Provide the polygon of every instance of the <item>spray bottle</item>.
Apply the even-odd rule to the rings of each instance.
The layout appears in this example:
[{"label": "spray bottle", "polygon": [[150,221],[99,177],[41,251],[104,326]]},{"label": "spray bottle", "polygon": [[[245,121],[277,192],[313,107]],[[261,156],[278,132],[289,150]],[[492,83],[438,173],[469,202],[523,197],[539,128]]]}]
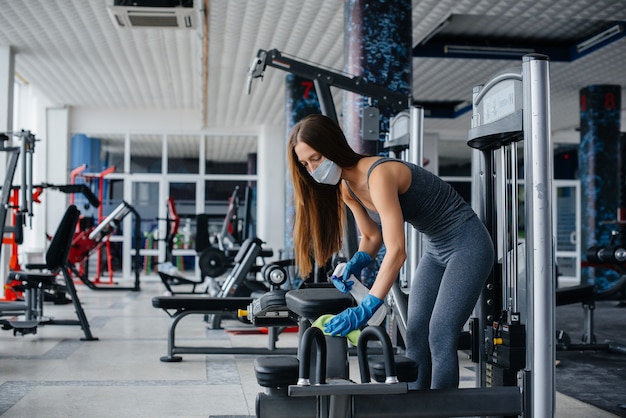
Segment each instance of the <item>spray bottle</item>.
[{"label": "spray bottle", "polygon": [[[349,292],[356,302],[360,303],[365,297],[369,293],[369,289],[359,280],[352,274],[349,279],[353,282],[351,290]],[[368,322],[368,325],[377,326],[381,324],[385,318],[387,311],[385,304],[383,303],[372,316]],[[343,273],[345,269],[346,263],[339,263],[336,267],[333,273],[333,276],[339,278],[343,277]]]}]

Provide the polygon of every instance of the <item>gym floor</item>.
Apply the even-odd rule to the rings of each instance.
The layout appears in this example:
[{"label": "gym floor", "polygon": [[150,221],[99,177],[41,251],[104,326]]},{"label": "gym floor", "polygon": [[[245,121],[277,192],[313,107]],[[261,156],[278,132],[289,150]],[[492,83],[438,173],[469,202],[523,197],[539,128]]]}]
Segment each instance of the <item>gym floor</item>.
[{"label": "gym floor", "polygon": [[[77,285],[80,298],[97,341],[81,341],[82,331],[78,326],[41,326],[36,335],[14,336],[12,331],[0,331],[0,417],[82,417],[177,417],[246,418],[255,416],[255,400],[257,393],[263,390],[256,382],[253,369],[254,355],[219,355],[185,354],[181,363],[165,363],[158,360],[167,353],[167,338],[170,319],[163,311],[152,307],[151,298],[163,294],[165,288],[156,277],[142,278],[141,291],[96,291]],[[574,370],[574,364],[592,356],[602,357],[602,353],[586,353],[577,357],[562,359],[557,370],[556,417],[579,418],[626,416],[626,411],[617,406],[598,408],[597,392],[610,391],[617,400],[626,403],[625,367],[626,357],[613,359],[607,365],[621,373],[621,384],[595,386],[595,394],[584,403],[577,399],[584,399],[585,394],[575,395],[586,376],[566,375],[562,370]],[[268,337],[264,334],[231,332],[246,326],[238,321],[224,321],[225,330],[208,330],[200,315],[192,315],[182,320],[177,330],[182,345],[267,347]],[[461,387],[474,386],[474,364],[467,360],[465,353],[459,352],[461,363]],[[57,319],[75,319],[73,307],[69,305],[46,305],[44,313]],[[619,328],[611,330],[613,339],[619,340],[619,331],[626,341],[625,314],[608,303],[599,305],[595,317],[600,318],[604,309],[619,313],[621,324]],[[571,330],[582,329],[582,307],[573,306],[557,308],[557,329],[559,310],[566,308],[573,311]],[[297,347],[297,333],[282,333],[277,347]],[[357,360],[351,357],[351,376],[358,376]],[[568,386],[568,395],[562,394],[560,386]],[[574,309],[581,311],[578,319]],[[600,378],[604,373],[594,373]]]}]

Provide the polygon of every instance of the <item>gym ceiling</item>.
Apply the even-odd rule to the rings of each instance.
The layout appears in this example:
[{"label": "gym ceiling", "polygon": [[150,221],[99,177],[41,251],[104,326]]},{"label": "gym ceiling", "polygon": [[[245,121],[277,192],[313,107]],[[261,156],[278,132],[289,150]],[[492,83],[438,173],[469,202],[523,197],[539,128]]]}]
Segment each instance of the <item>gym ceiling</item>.
[{"label": "gym ceiling", "polygon": [[[263,80],[254,80],[251,96],[246,94],[247,70],[258,49],[277,49],[283,53],[341,72],[343,65],[343,0],[189,0],[180,2],[173,24],[180,29],[145,26],[146,21],[129,19],[129,10],[111,8],[115,0],[0,0],[0,44],[12,46],[16,52],[16,72],[20,79],[37,87],[55,103],[72,107],[150,109],[194,113],[201,128],[222,132],[239,131],[243,128],[254,129],[263,124],[284,125],[284,72],[268,67]],[[592,84],[616,84],[622,86],[622,130],[626,130],[626,36],[626,0],[413,0],[413,99],[427,102],[443,102],[453,114],[447,118],[426,118],[424,131],[440,135],[440,155],[451,158],[470,154],[464,140],[469,124],[468,104],[473,86],[484,82],[497,71],[515,65],[520,54],[535,51],[550,56],[552,120],[553,141],[575,144],[579,139],[579,89]],[[220,147],[224,159],[233,159],[229,152],[248,152],[240,147]],[[335,92],[336,106],[340,109],[341,94]],[[161,4],[165,1],[143,0],[143,4]]]}]

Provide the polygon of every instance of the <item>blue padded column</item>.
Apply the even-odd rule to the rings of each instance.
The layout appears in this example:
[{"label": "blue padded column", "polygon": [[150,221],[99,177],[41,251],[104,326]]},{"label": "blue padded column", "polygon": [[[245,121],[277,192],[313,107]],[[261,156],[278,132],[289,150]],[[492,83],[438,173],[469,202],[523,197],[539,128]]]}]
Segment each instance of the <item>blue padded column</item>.
[{"label": "blue padded column", "polygon": [[[407,95],[411,94],[412,66],[412,5],[410,0],[387,1],[381,0],[346,0],[345,5],[344,55],[345,59],[344,71],[351,75],[359,75],[373,83]],[[345,92],[343,106],[343,129],[350,144],[355,151],[366,154],[380,154],[383,150],[384,135],[388,130],[390,118],[394,115],[393,109],[386,107],[379,107],[380,112],[379,140],[364,141],[361,134],[361,116],[364,108],[368,103],[368,98],[353,93]],[[366,286],[371,287],[385,251],[384,245],[372,266],[363,270],[362,279]],[[378,107],[374,100],[371,105]]]},{"label": "blue padded column", "polygon": [[[345,5],[344,55],[345,59],[344,70],[349,74],[362,76],[371,82],[401,93],[409,95],[411,91],[412,67],[412,6],[410,0],[387,1],[381,0],[346,0]],[[344,92],[343,128],[352,147],[358,152],[369,154],[377,154],[382,148],[381,144],[388,129],[389,119],[394,114],[390,108],[380,108],[381,120],[379,141],[363,141],[360,133],[361,123],[360,119],[366,99],[356,94]]]},{"label": "blue padded column", "polygon": [[[621,87],[617,85],[591,85],[580,90],[580,125],[581,139],[579,157],[579,174],[581,185],[581,249],[585,258],[585,250],[591,246],[608,244],[612,230],[620,229],[616,223],[619,197],[619,155],[621,99]],[[600,290],[606,290],[619,275],[611,269],[584,267],[581,271],[581,283],[597,284]]]},{"label": "blue padded column", "polygon": [[[287,74],[286,79],[285,111],[286,121],[286,127],[285,142],[288,141],[289,134],[294,125],[304,117],[310,114],[320,114],[321,111],[317,95],[312,81],[291,74]],[[291,180],[285,182],[285,253],[285,258],[290,258],[294,256],[293,251],[293,227],[295,211],[293,201],[293,186]],[[286,178],[290,179],[290,173],[286,173]]]}]

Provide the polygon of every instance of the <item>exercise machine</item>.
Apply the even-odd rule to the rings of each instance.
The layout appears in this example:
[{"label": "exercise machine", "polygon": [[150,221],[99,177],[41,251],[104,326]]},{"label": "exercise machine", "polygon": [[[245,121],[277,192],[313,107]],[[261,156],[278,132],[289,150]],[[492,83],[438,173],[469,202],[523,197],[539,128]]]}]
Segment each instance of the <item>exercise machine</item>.
[{"label": "exercise machine", "polygon": [[[25,300],[12,302],[0,302],[0,324],[4,330],[13,330],[14,335],[36,334],[38,326],[47,325],[76,325],[82,328],[84,335],[83,340],[97,340],[91,333],[90,326],[76,291],[70,269],[69,254],[73,236],[80,214],[76,206],[70,205],[66,211],[51,241],[45,257],[47,273],[22,271],[13,272],[9,275],[12,281],[21,283],[24,290]],[[62,292],[69,294],[78,319],[56,319],[44,316],[44,296],[46,291]],[[57,280],[59,272],[62,276],[62,284]]]},{"label": "exercise machine", "polygon": [[[414,105],[413,100],[410,95],[405,95],[378,85],[370,83],[367,79],[359,76],[350,76],[333,70],[309,63],[297,58],[283,53],[276,49],[268,50],[259,49],[248,70],[247,90],[250,95],[253,80],[264,76],[267,67],[279,69],[312,81],[320,103],[321,113],[339,123],[331,90],[334,87],[365,96],[377,101],[377,105],[388,107],[395,111],[400,112]],[[344,255],[348,258],[352,256],[358,248],[357,232],[355,222],[352,214],[348,208],[346,212],[347,219],[346,226]],[[379,131],[378,108],[370,107],[363,113],[371,116],[362,118],[362,134],[369,139],[378,139]],[[319,283],[326,272],[322,265],[314,269],[314,280]]]},{"label": "exercise machine", "polygon": [[[472,157],[473,166],[472,205],[490,232],[495,246],[496,262],[475,310],[475,328],[479,334],[480,348],[472,360],[478,363],[477,386],[482,388],[503,387],[518,387],[524,395],[524,415],[547,417],[555,415],[555,345],[554,314],[555,277],[552,230],[552,169],[549,112],[549,78],[548,57],[531,54],[523,57],[521,66],[500,72],[485,83],[474,88],[472,126],[468,133],[468,145],[474,149]],[[523,162],[524,176],[524,199],[519,199],[519,162]],[[523,226],[519,224],[520,200],[524,203]],[[523,159],[518,158],[518,149],[523,145]],[[521,229],[526,237],[523,243],[519,238]]]},{"label": "exercise machine", "polygon": [[[246,186],[244,211],[243,216],[239,214],[240,203],[239,192],[239,186],[237,185],[228,201],[228,206],[219,232],[211,237],[209,231],[209,214],[196,214],[196,232],[195,249],[198,256],[198,266],[200,270],[200,279],[184,277],[174,269],[168,269],[164,262],[159,264],[158,274],[170,295],[181,294],[208,293],[212,296],[216,296],[219,291],[220,284],[218,279],[235,266],[234,260],[244,241],[248,238],[251,201],[251,188]],[[168,235],[166,239],[166,260],[172,262],[173,239],[177,232],[180,221],[172,197],[168,201]],[[173,287],[178,284],[191,285],[191,292],[179,291],[175,292]]]},{"label": "exercise machine", "polygon": [[[10,233],[13,237],[13,244],[17,245],[21,243],[23,236],[23,227],[26,222],[26,216],[32,217],[33,189],[32,183],[33,157],[36,140],[35,135],[29,131],[22,130],[18,133],[0,133],[0,152],[6,152],[8,156],[4,181],[0,198],[0,237],[4,240],[4,235]],[[14,176],[17,168],[20,155],[24,156],[21,166],[21,185],[17,190],[17,195],[11,200]],[[19,146],[6,146],[12,137],[19,137]],[[13,225],[6,225],[8,211],[13,210]],[[0,256],[2,249],[2,245],[0,245]]]},{"label": "exercise machine", "polygon": [[[522,399],[518,388],[479,389],[475,388],[439,391],[409,391],[407,384],[417,378],[417,364],[402,355],[395,353],[388,335],[383,327],[369,326],[360,333],[356,351],[358,356],[361,383],[355,383],[349,376],[348,358],[349,350],[346,337],[325,336],[319,328],[311,326],[314,319],[324,315],[338,313],[355,304],[353,298],[336,290],[333,286],[326,288],[304,288],[287,292],[285,299],[287,309],[299,318],[300,334],[298,357],[284,356],[262,357],[255,359],[254,367],[257,381],[266,390],[258,394],[256,402],[256,418],[270,418],[304,417],[310,418],[333,417],[379,417],[383,416],[414,417],[439,417],[488,415],[519,415],[522,410]],[[377,355],[369,356],[367,351],[377,350]],[[381,344],[371,347],[370,340]],[[311,376],[311,370],[315,370],[315,377]]]},{"label": "exercise machine", "polygon": [[609,245],[596,245],[587,249],[586,254],[587,259],[583,265],[587,267],[596,267],[615,270],[619,276],[608,288],[600,289],[594,284],[587,283],[563,288],[556,288],[556,306],[562,306],[576,303],[580,303],[584,311],[584,327],[580,343],[573,342],[568,334],[563,330],[556,330],[557,350],[561,351],[570,350],[600,350],[624,354],[626,353],[626,347],[616,342],[610,342],[598,343],[595,335],[594,314],[597,301],[608,300],[624,291],[626,287],[626,244],[618,230],[613,230]]},{"label": "exercise machine", "polygon": [[[275,323],[269,328],[267,348],[196,347],[180,346],[176,344],[176,328],[181,320],[190,315],[202,315],[208,323],[210,328],[216,329],[221,327],[221,320],[225,317],[239,318],[238,311],[245,310],[258,298],[274,290],[286,283],[289,279],[286,267],[294,262],[287,260],[266,264],[259,267],[256,263],[257,258],[261,256],[271,256],[271,252],[263,248],[263,243],[259,238],[253,237],[244,241],[235,258],[235,264],[216,297],[204,295],[174,296],[159,296],[152,299],[152,306],[163,310],[172,318],[168,335],[168,354],[160,359],[164,362],[177,362],[182,360],[181,354],[268,354],[291,353],[296,350],[288,348],[277,348],[278,328],[285,325],[295,325],[289,318],[286,322]],[[255,279],[258,272],[264,277],[262,281]]]},{"label": "exercise machine", "polygon": [[[474,179],[472,204],[492,235],[497,255],[493,271],[488,280],[471,322],[473,342],[472,360],[478,363],[476,387],[465,389],[412,391],[394,375],[389,354],[385,356],[386,384],[371,384],[363,367],[364,380],[359,385],[341,376],[336,380],[319,365],[315,384],[311,384],[307,371],[311,355],[306,353],[308,341],[301,343],[297,359],[281,358],[270,361],[256,360],[255,371],[260,384],[267,389],[257,397],[257,417],[378,417],[503,415],[548,417],[554,415],[555,405],[554,369],[555,364],[554,313],[555,280],[552,238],[551,175],[549,113],[549,74],[547,57],[540,55],[523,56],[521,67],[499,73],[483,85],[474,88],[472,126],[468,133],[468,145],[473,148]],[[292,298],[293,290],[286,295],[287,308],[303,317],[313,318],[322,312],[306,312],[311,306],[332,301],[331,296],[315,296],[316,289],[302,289],[299,297]],[[525,243],[519,243],[517,146],[524,144],[525,213]],[[318,333],[309,338],[318,346],[318,365],[332,358],[346,358],[335,349],[323,348],[333,337],[319,337]],[[345,308],[324,307],[323,313],[337,313]],[[300,376],[293,379],[296,365]]]},{"label": "exercise machine", "polygon": [[[69,259],[72,273],[84,283],[90,290],[125,290],[140,291],[140,257],[139,253],[141,234],[140,228],[141,224],[140,214],[129,203],[122,201],[109,215],[96,226],[82,229],[76,233],[72,240],[72,244],[69,255]],[[107,264],[112,285],[100,283],[98,279],[90,280],[88,276],[88,264],[90,255],[100,251],[103,246],[108,244],[110,237],[118,230],[123,219],[132,212],[134,216],[134,233],[135,243],[134,272],[134,280],[132,286],[121,286],[112,281],[113,269],[111,259],[107,256]],[[97,257],[97,262],[100,262],[100,257]]]},{"label": "exercise machine", "polygon": [[[276,49],[267,50],[259,49],[248,70],[247,90],[250,95],[253,80],[264,76],[267,67],[279,69],[313,81],[323,114],[338,122],[338,119],[330,87],[334,87],[365,96],[375,101],[378,106],[388,107],[399,113],[390,122],[390,133],[384,147],[397,156],[419,165],[423,164],[423,122],[429,103],[414,101],[412,97],[372,83],[360,76],[349,76],[341,72],[310,63],[296,57],[287,55]],[[389,321],[389,332],[397,332],[405,339],[406,321],[406,295],[405,290],[408,284],[407,279],[417,266],[420,242],[420,236],[410,228],[407,228],[407,242],[418,250],[410,252],[399,282],[394,283],[387,302],[392,309],[392,321]],[[364,110],[361,128],[364,138],[378,140],[379,136],[379,110],[375,107],[371,106]],[[358,247],[356,226],[351,213],[347,208],[346,237],[343,253],[349,259]],[[325,268],[316,268],[314,282],[325,282]]]}]

